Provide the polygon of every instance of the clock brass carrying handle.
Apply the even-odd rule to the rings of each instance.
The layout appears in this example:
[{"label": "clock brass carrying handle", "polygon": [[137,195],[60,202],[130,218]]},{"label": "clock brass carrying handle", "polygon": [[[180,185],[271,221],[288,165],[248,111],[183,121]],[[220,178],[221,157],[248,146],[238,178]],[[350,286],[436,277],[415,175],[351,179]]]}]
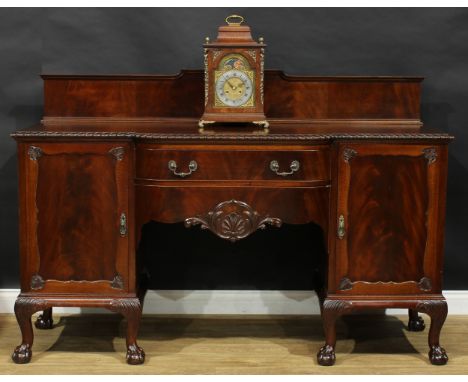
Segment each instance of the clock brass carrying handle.
[{"label": "clock brass carrying handle", "polygon": [[[244,18],[242,16],[233,14],[227,17],[226,16],[225,22],[230,26],[239,26],[244,22]],[[228,21],[231,19],[237,19],[239,20],[238,22]]]},{"label": "clock brass carrying handle", "polygon": [[177,165],[176,161],[172,160],[171,159],[168,163],[168,167],[171,172],[175,175],[180,177],[183,178],[190,175],[197,170],[198,166],[197,162],[194,160],[190,160],[188,168],[189,168],[189,172],[177,172]]},{"label": "clock brass carrying handle", "polygon": [[290,165],[290,171],[288,172],[280,172],[279,169],[279,165],[278,161],[274,160],[273,159],[270,163],[270,170],[274,172],[279,176],[288,176],[293,174],[299,170],[300,166],[300,165],[299,161],[295,160],[292,161]]}]

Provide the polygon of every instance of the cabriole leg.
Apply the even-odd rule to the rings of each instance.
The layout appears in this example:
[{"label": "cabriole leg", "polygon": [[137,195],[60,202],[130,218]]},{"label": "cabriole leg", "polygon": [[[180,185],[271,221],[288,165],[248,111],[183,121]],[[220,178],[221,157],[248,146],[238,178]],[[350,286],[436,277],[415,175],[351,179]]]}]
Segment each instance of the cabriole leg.
[{"label": "cabriole leg", "polygon": [[414,332],[423,331],[425,328],[425,324],[423,319],[420,315],[419,317],[418,311],[417,311],[413,309],[409,309],[408,312],[409,315],[408,328],[409,331],[416,331]]},{"label": "cabriole leg", "polygon": [[441,330],[447,316],[448,310],[446,301],[442,300],[436,300],[432,301],[425,301],[418,303],[416,309],[421,312],[425,313],[431,317],[431,323],[428,336],[429,352],[429,356],[430,362],[434,365],[444,365],[448,362],[448,357],[444,348],[441,347],[439,342]]},{"label": "cabriole leg", "polygon": [[320,365],[325,366],[332,366],[335,362],[336,358],[335,354],[336,336],[336,320],[352,306],[348,302],[336,300],[325,300],[322,309],[322,314],[325,336],[325,344],[319,351],[317,355],[317,360]]},{"label": "cabriole leg", "polygon": [[35,327],[39,329],[52,329],[53,327],[52,311],[52,307],[49,308],[45,309],[44,309],[43,313],[39,316],[35,322]]},{"label": "cabriole leg", "polygon": [[24,364],[30,362],[32,355],[32,348],[34,336],[31,320],[31,316],[36,312],[47,307],[44,301],[37,299],[25,297],[18,297],[15,303],[14,309],[16,318],[21,330],[22,338],[22,343],[16,347],[12,355],[12,360],[18,364]]},{"label": "cabriole leg", "polygon": [[126,355],[127,363],[133,365],[144,364],[145,356],[144,350],[137,345],[137,337],[142,311],[142,307],[138,298],[129,298],[127,299],[117,299],[112,301],[110,309],[123,315],[127,320],[127,328],[126,339],[127,353]]}]

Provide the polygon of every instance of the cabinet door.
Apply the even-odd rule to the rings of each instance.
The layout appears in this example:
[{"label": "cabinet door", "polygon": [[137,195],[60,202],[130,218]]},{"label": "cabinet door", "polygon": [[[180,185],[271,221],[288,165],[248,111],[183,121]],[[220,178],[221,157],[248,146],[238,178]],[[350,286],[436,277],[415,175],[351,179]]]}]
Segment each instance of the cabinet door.
[{"label": "cabinet door", "polygon": [[120,294],[134,288],[129,272],[130,257],[129,220],[129,171],[132,161],[130,145],[122,142],[112,143],[47,143],[40,142],[32,144],[22,143],[19,148],[20,161],[21,223],[22,290],[43,293],[91,293]]},{"label": "cabinet door", "polygon": [[379,144],[343,144],[338,147],[337,209],[334,239],[336,243],[334,269],[331,273],[330,292],[359,295],[378,294],[420,294],[441,292],[442,253],[447,153],[446,146]]}]

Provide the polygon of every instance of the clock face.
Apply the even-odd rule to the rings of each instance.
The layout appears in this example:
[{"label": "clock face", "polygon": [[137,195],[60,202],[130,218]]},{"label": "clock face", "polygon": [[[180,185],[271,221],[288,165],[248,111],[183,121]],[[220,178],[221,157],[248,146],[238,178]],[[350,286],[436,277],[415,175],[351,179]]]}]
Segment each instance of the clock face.
[{"label": "clock face", "polygon": [[233,69],[225,72],[218,77],[216,81],[216,95],[221,103],[229,107],[239,107],[244,105],[251,99],[253,92],[253,87],[252,80],[246,72]]}]

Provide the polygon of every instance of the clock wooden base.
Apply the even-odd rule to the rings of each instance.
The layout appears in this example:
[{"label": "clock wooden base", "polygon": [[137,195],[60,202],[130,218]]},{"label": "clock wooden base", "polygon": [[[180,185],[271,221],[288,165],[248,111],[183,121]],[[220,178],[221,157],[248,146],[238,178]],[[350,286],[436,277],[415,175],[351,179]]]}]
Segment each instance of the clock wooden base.
[{"label": "clock wooden base", "polygon": [[224,114],[212,113],[205,113],[198,123],[199,128],[203,129],[207,125],[212,125],[216,123],[236,123],[253,124],[262,127],[266,129],[270,126],[264,114],[262,113],[244,113],[241,115],[234,115],[230,114],[228,115]]}]

